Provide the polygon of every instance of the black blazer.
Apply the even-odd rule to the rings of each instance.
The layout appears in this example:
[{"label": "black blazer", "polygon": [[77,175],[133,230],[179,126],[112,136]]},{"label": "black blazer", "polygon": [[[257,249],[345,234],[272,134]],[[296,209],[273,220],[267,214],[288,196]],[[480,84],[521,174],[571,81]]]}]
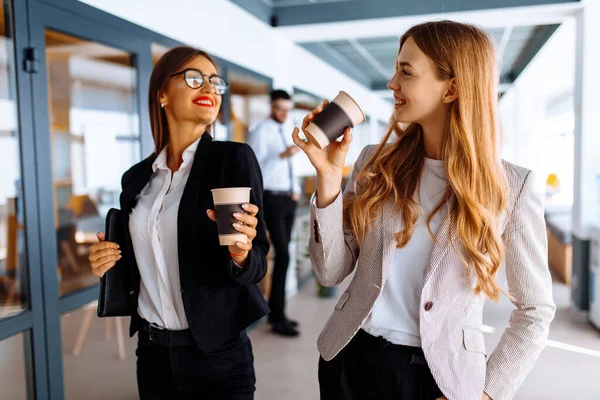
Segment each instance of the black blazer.
[{"label": "black blazer", "polygon": [[[179,206],[177,222],[179,266],[182,297],[187,319],[197,346],[204,352],[213,352],[270,311],[256,284],[265,276],[267,265],[266,255],[269,249],[269,244],[262,215],[263,193],[262,175],[254,153],[248,145],[230,142],[215,142],[209,134],[204,134],[199,143],[187,183]],[[206,209],[214,209],[211,189],[226,187],[251,187],[251,203],[259,207],[257,234],[245,268],[241,269],[234,264],[227,247],[219,245],[216,223],[207,218]],[[136,198],[149,181],[153,174],[152,165],[157,155],[152,155],[131,168],[123,175],[120,202],[123,218],[125,246],[122,250],[124,257],[129,263],[131,274],[130,293],[133,311],[130,328],[131,337],[139,330],[142,321],[136,311],[140,285],[140,276],[133,249],[129,227],[129,216],[136,203]]]}]

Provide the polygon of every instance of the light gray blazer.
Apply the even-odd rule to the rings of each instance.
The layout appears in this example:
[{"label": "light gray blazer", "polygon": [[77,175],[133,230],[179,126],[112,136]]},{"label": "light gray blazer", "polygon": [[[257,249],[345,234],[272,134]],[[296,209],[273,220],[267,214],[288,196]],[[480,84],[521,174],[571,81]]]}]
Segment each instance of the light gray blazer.
[{"label": "light gray blazer", "polygon": [[[437,384],[449,400],[480,400],[484,390],[495,400],[507,400],[512,398],[544,348],[555,309],[550,275],[547,262],[547,243],[543,204],[534,187],[531,171],[504,161],[504,165],[510,188],[507,206],[500,220],[500,227],[505,248],[505,265],[509,289],[516,307],[496,349],[487,357],[482,328],[482,312],[485,295],[474,296],[475,274],[468,274],[467,269],[448,242],[449,233],[457,235],[448,221],[444,222],[439,231],[425,272],[420,311],[420,332],[424,354]],[[356,272],[348,288],[342,295],[318,340],[318,348],[323,358],[328,361],[334,358],[349,342],[367,319],[385,283],[395,247],[395,233],[401,229],[401,218],[388,204],[375,222],[359,247],[353,234],[343,221],[343,198],[353,194],[354,179],[376,146],[367,146],[357,160],[352,176],[345,189],[331,205],[320,210],[312,201],[311,220],[310,256],[317,279],[324,286],[338,286],[356,267]]]}]

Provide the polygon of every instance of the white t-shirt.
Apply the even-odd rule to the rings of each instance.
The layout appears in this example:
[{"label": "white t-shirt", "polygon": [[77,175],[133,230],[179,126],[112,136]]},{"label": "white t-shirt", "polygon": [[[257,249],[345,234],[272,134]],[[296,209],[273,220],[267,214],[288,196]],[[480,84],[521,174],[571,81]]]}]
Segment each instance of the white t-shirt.
[{"label": "white t-shirt", "polygon": [[[442,160],[426,159],[420,182],[420,188],[416,191],[414,199],[421,205],[423,210],[416,223],[412,237],[405,247],[396,249],[390,266],[389,274],[382,291],[362,329],[374,336],[381,336],[395,344],[417,347],[421,346],[419,326],[419,309],[421,293],[424,285],[424,274],[429,261],[434,242],[427,228],[426,219],[442,198],[447,185],[445,173]],[[446,214],[446,209],[444,206],[432,219],[430,225],[432,232],[436,234]]]}]

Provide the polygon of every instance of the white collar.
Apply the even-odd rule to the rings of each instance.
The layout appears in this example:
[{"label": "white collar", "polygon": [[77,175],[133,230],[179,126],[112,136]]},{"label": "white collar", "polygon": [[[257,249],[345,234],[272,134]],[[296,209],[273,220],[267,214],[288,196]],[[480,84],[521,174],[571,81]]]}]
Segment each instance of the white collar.
[{"label": "white collar", "polygon": [[[202,137],[202,136],[196,140],[185,149],[182,156],[183,162],[180,168],[181,169],[186,167],[193,162],[197,148]],[[163,149],[155,160],[152,166],[154,173],[159,169],[168,169],[167,162],[167,157],[168,145],[163,148]]]}]

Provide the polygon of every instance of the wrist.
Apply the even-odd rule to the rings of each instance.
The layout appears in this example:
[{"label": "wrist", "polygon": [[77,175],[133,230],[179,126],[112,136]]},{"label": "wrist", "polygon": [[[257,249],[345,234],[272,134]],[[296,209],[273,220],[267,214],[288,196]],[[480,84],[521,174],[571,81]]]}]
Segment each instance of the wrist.
[{"label": "wrist", "polygon": [[246,250],[245,252],[241,252],[237,253],[230,252],[230,255],[234,262],[243,267],[244,266],[248,256],[248,252]]},{"label": "wrist", "polygon": [[336,187],[341,186],[342,179],[343,177],[341,171],[340,173],[318,174],[317,175],[317,184],[319,184],[322,186],[332,187]]}]

